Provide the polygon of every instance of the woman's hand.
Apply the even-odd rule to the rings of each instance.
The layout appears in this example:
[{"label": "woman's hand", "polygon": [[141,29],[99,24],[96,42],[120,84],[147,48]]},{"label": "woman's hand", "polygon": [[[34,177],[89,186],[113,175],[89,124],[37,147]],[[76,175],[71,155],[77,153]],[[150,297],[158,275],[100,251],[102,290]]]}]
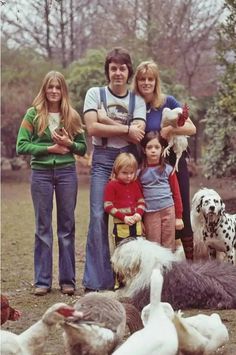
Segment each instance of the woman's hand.
[{"label": "woman's hand", "polygon": [[56,143],[56,144],[53,145],[48,147],[47,149],[49,153],[58,154],[64,155],[68,153],[70,151],[66,146],[62,145]]},{"label": "woman's hand", "polygon": [[170,138],[173,132],[173,127],[171,126],[165,126],[167,127],[163,127],[160,131],[160,134],[162,138],[168,141]]},{"label": "woman's hand", "polygon": [[53,131],[52,136],[53,140],[56,144],[65,146],[66,147],[70,147],[73,143],[64,127],[63,127],[60,134],[55,130]]}]

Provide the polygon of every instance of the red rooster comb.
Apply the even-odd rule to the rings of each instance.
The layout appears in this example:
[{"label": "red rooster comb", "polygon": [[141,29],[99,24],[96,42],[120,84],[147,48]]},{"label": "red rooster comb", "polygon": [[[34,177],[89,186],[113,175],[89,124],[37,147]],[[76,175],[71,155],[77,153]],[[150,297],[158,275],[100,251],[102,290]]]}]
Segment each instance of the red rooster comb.
[{"label": "red rooster comb", "polygon": [[189,115],[189,106],[185,103],[182,108],[182,114],[179,114],[179,117],[177,121],[177,125],[179,126],[183,126]]}]

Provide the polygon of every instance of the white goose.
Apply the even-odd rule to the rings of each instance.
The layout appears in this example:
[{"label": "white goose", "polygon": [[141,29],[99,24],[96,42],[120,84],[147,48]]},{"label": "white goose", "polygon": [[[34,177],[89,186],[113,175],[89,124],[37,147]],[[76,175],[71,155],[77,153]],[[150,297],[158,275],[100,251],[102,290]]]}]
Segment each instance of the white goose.
[{"label": "white goose", "polygon": [[175,327],[171,320],[166,314],[163,306],[160,301],[163,281],[163,277],[159,269],[154,269],[151,278],[151,292],[149,309],[146,309],[147,313],[142,316],[149,318],[144,321],[145,327],[131,335],[112,355],[126,355],[130,354],[141,355],[173,355],[177,354],[178,348],[178,339]]},{"label": "white goose", "polygon": [[48,309],[40,320],[25,331],[21,334],[17,335],[11,332],[3,330],[0,331],[0,336],[1,354],[4,355],[42,355],[43,353],[44,346],[50,331],[55,325],[63,322],[66,318],[74,316],[78,317],[82,315],[81,313],[77,312],[74,308],[63,303],[57,303]]},{"label": "white goose", "polygon": [[173,322],[175,325],[178,334],[179,344],[179,349],[183,355],[191,353],[192,354],[202,355],[215,354],[218,348],[224,345],[228,342],[229,338],[228,330],[222,322],[220,316],[216,313],[211,314],[210,316],[201,314],[194,316],[183,318],[181,310],[174,315]]},{"label": "white goose", "polygon": [[74,307],[77,311],[81,311],[83,315],[83,318],[67,320],[63,325],[64,331],[65,347],[67,351],[67,354],[74,355],[80,354],[93,355],[106,355],[111,354],[114,349],[122,340],[125,334],[126,322],[126,314],[124,306],[118,301],[113,298],[110,298],[100,293],[90,293],[80,298],[76,303]]}]

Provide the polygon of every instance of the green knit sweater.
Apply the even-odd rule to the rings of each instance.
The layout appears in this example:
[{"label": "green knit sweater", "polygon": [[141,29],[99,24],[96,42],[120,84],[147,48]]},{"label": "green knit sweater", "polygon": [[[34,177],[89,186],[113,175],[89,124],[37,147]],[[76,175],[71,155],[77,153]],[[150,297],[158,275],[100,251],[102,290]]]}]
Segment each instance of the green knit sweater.
[{"label": "green knit sweater", "polygon": [[37,128],[37,120],[35,120],[36,112],[35,108],[30,108],[26,113],[24,117],[19,130],[17,139],[16,150],[18,154],[28,155],[32,155],[31,160],[31,169],[43,169],[58,168],[75,164],[75,159],[74,154],[82,156],[85,154],[87,148],[86,143],[85,137],[83,133],[77,134],[74,138],[73,144],[70,148],[70,152],[64,155],[60,154],[53,154],[48,152],[47,148],[55,144],[52,139],[51,134],[49,127],[47,127],[44,133],[40,136],[38,136],[36,126]]}]

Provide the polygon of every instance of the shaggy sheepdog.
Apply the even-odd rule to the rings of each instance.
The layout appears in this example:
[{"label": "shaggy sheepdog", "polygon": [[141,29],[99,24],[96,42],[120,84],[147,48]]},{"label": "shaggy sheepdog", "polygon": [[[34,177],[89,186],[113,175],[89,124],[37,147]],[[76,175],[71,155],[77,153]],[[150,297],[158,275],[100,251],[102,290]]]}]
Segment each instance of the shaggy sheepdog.
[{"label": "shaggy sheepdog", "polygon": [[134,305],[141,311],[150,301],[150,278],[153,269],[159,267],[164,277],[162,296],[162,302],[167,302],[171,304],[174,309],[199,308],[229,309],[236,308],[236,267],[229,263],[210,260],[193,262],[189,261],[178,261],[176,255],[169,250],[156,243],[148,241],[140,237],[136,239],[132,238],[128,238],[117,247],[114,252],[111,259],[114,271],[118,276],[121,286],[116,292],[117,297],[127,297],[131,298]]},{"label": "shaggy sheepdog", "polygon": [[191,221],[194,234],[194,240],[195,244],[202,242],[207,244],[210,258],[214,258],[218,256],[220,251],[224,251],[226,255],[226,260],[231,263],[235,264],[236,260],[235,256],[236,252],[236,214],[232,215],[225,212],[225,206],[219,194],[214,189],[203,188],[196,192],[192,200],[191,215]]}]

